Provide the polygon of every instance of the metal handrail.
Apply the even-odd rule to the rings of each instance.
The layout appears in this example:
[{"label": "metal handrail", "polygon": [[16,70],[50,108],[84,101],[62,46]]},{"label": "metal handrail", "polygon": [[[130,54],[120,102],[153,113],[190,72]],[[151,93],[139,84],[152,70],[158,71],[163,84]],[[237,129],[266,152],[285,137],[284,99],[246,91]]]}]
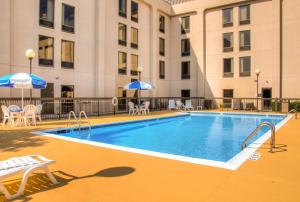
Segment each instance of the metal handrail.
[{"label": "metal handrail", "polygon": [[298,111],[295,109],[290,110],[287,114],[291,114],[293,111],[295,114],[295,119],[297,119],[298,115]]},{"label": "metal handrail", "polygon": [[83,114],[84,116],[87,121],[89,125],[89,133],[91,130],[91,125],[90,121],[89,121],[87,116],[85,112],[86,111],[81,111],[79,115],[79,130],[80,132],[81,124],[81,119]]},{"label": "metal handrail", "polygon": [[263,122],[261,123],[257,126],[257,127],[246,139],[242,144],[242,150],[244,150],[246,148],[247,144],[251,139],[253,137],[265,126],[269,126],[271,130],[271,135],[270,148],[270,152],[273,152],[273,150],[275,147],[275,127],[272,123],[268,122]]},{"label": "metal handrail", "polygon": [[68,124],[68,128],[71,124],[71,117],[73,114],[73,116],[76,121],[78,126],[80,125],[78,120],[74,111],[70,111],[68,117],[69,121]]}]

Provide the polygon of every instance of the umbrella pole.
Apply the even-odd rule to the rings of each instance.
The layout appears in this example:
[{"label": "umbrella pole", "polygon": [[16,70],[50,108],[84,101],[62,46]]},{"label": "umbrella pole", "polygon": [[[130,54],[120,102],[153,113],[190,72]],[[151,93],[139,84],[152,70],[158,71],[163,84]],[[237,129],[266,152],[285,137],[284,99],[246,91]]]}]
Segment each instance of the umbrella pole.
[{"label": "umbrella pole", "polygon": [[23,87],[22,90],[22,110],[24,107],[24,100]]}]

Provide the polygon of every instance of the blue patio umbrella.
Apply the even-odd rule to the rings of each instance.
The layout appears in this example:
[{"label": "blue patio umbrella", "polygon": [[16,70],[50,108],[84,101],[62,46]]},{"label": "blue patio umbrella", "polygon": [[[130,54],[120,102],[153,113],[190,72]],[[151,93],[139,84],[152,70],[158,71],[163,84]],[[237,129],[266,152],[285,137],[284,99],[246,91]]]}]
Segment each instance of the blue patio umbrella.
[{"label": "blue patio umbrella", "polygon": [[136,82],[132,82],[128,84],[123,87],[126,90],[150,90],[154,88],[151,84],[141,81],[134,81]]},{"label": "blue patio umbrella", "polygon": [[42,89],[46,88],[47,84],[47,82],[43,79],[34,74],[22,73],[18,73],[14,74],[9,74],[2,77],[0,77],[0,87],[14,88],[18,88],[22,89],[22,109],[24,106],[23,89]]},{"label": "blue patio umbrella", "polygon": [[[136,82],[132,82],[128,84],[123,87],[124,90],[150,90],[154,88],[153,85],[150,84],[142,81],[134,81]],[[140,106],[140,99],[138,96],[138,102]]]}]

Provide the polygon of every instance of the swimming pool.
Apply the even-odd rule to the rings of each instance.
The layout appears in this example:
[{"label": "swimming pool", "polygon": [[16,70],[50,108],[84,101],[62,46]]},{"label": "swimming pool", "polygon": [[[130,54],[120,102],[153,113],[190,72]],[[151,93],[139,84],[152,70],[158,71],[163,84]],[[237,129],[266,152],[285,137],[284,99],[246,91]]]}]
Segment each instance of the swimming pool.
[{"label": "swimming pool", "polygon": [[44,131],[40,134],[57,137],[78,142],[128,151],[173,159],[195,163],[231,169],[237,169],[255,150],[259,146],[270,137],[270,133],[267,127],[263,128],[252,140],[250,143],[256,142],[241,152],[241,147],[242,143],[246,138],[260,123],[265,121],[273,123],[277,129],[287,121],[288,117],[284,115],[271,115],[249,114],[227,113],[206,113],[200,112],[198,113],[190,113],[169,117],[117,123],[92,126],[91,134],[86,130],[60,129]]}]

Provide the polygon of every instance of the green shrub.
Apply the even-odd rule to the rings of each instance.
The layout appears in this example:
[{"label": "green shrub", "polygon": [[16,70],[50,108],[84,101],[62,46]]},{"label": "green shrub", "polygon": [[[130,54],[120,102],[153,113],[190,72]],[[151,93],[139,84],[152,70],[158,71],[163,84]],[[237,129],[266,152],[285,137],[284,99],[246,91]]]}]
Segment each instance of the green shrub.
[{"label": "green shrub", "polygon": [[281,103],[279,102],[272,102],[272,111],[277,112],[281,112]]}]

